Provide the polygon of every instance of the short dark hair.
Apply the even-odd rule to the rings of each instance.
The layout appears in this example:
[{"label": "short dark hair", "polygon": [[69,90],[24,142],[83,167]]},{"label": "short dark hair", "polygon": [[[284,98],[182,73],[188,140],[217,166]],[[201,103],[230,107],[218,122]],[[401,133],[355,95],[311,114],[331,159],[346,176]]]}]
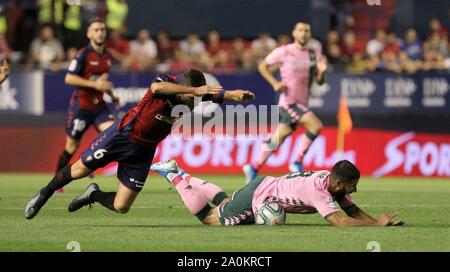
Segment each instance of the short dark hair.
[{"label": "short dark hair", "polygon": [[333,166],[331,174],[334,179],[339,180],[345,183],[345,182],[349,182],[360,179],[360,172],[354,164],[347,160],[342,160],[340,161],[339,161]]},{"label": "short dark hair", "polygon": [[95,23],[101,23],[106,24],[104,20],[99,17],[95,17],[88,21],[86,28],[87,29],[89,29],[90,26]]},{"label": "short dark hair", "polygon": [[192,87],[199,87],[205,85],[206,85],[206,80],[202,72],[194,69],[190,69],[190,70],[184,73],[182,77],[183,84],[188,85]]}]

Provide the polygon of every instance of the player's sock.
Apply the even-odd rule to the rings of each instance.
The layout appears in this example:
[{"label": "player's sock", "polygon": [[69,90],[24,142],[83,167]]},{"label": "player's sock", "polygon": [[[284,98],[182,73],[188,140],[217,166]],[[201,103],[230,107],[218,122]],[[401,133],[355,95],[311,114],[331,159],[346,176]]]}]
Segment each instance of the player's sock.
[{"label": "player's sock", "polygon": [[251,165],[255,170],[259,170],[259,168],[263,166],[271,154],[275,152],[277,148],[276,144],[272,143],[271,139],[270,139],[267,141],[262,145],[260,153],[256,161],[252,162]]},{"label": "player's sock", "polygon": [[212,207],[208,204],[208,200],[204,197],[202,193],[194,189],[192,185],[190,185],[188,181],[183,179],[181,174],[174,179],[172,183],[175,187],[188,210],[194,215],[201,221],[205,219]]},{"label": "player's sock", "polygon": [[56,172],[60,170],[64,167],[69,163],[71,158],[72,158],[73,154],[71,154],[65,150],[60,154],[60,155],[58,160]]},{"label": "player's sock", "polygon": [[316,135],[310,132],[311,131],[307,131],[301,136],[300,143],[299,151],[296,162],[301,163],[302,163],[304,155],[305,155],[312,143],[318,135]]},{"label": "player's sock", "polygon": [[218,206],[224,199],[228,197],[226,193],[223,190],[223,189],[216,185],[200,179],[195,177],[192,177],[188,175],[185,175],[184,178],[193,188],[202,194],[204,198],[211,202],[216,206]]},{"label": "player's sock", "polygon": [[114,201],[116,194],[116,192],[103,192],[99,190],[93,191],[91,197],[93,202],[97,202],[99,203],[103,206],[109,209],[114,211],[115,210],[114,205]]},{"label": "player's sock", "polygon": [[44,195],[51,196],[54,192],[56,190],[63,187],[72,181],[73,179],[71,175],[71,165],[67,165],[57,172],[56,174],[46,187],[44,187],[41,191]]}]

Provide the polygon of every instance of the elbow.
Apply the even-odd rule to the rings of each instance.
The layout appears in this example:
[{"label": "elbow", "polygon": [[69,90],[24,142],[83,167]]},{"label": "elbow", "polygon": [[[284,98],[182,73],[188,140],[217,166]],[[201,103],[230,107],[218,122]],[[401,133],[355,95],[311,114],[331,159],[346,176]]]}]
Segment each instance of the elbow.
[{"label": "elbow", "polygon": [[152,83],[150,87],[151,90],[153,94],[158,94],[162,92],[162,87],[160,83]]},{"label": "elbow", "polygon": [[263,71],[267,71],[267,63],[266,65],[265,61],[261,61],[258,66],[258,69],[260,73],[263,73]]},{"label": "elbow", "polygon": [[65,84],[71,85],[72,83],[72,79],[71,81],[72,77],[70,74],[66,74],[65,78],[64,80]]}]

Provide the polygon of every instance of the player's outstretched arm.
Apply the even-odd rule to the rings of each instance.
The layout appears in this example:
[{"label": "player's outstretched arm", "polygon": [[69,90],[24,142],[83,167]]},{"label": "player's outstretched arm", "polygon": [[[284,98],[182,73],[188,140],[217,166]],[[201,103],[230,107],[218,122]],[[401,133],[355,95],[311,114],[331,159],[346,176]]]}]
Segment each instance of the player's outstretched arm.
[{"label": "player's outstretched arm", "polygon": [[378,220],[374,221],[368,221],[364,219],[363,220],[350,217],[341,211],[336,212],[332,213],[326,217],[326,220],[334,226],[339,227],[371,227],[394,226],[399,226],[405,223],[401,220],[394,222],[391,220],[399,213],[395,212],[395,213],[382,214]]},{"label": "player's outstretched arm", "polygon": [[343,209],[348,216],[354,218],[354,219],[363,220],[369,222],[376,222],[377,220],[372,217],[357,206],[355,205],[352,206],[347,208],[343,208]]},{"label": "player's outstretched arm", "polygon": [[170,95],[179,94],[192,94],[196,96],[202,96],[208,94],[216,94],[223,90],[222,86],[211,86],[205,85],[198,87],[194,87],[186,86],[169,82],[155,82],[151,84],[151,89],[154,94]]},{"label": "player's outstretched arm", "polygon": [[0,67],[0,84],[4,82],[8,77],[10,72],[10,68],[8,63],[5,59]]},{"label": "player's outstretched arm", "polygon": [[224,96],[224,101],[231,102],[245,102],[253,100],[255,98],[255,94],[253,92],[246,90],[236,89],[238,90],[229,90],[225,91]]}]

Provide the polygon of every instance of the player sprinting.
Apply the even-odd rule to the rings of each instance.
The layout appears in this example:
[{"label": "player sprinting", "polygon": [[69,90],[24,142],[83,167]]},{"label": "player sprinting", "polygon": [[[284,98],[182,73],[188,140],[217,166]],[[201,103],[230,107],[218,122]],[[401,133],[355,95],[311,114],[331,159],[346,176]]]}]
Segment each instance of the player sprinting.
[{"label": "player sprinting", "polygon": [[[292,32],[294,39],[293,43],[279,47],[272,51],[260,64],[258,68],[261,74],[272,86],[275,91],[280,93],[279,104],[279,125],[272,134],[268,141],[263,144],[257,160],[242,167],[248,183],[255,178],[259,169],[263,166],[271,154],[275,152],[288,136],[293,133],[298,126],[302,126],[306,128],[306,132],[301,136],[301,141],[298,156],[296,160],[290,164],[289,168],[291,172],[302,171],[302,166],[303,158],[313,141],[320,133],[322,129],[322,123],[315,114],[307,108],[310,87],[314,79],[319,84],[323,84],[325,80],[325,75],[327,68],[327,64],[326,59],[322,56],[320,51],[308,48],[307,44],[311,37],[310,25],[303,22],[298,22],[295,26]],[[282,80],[281,82],[276,79],[270,70],[275,66],[279,66]]]},{"label": "player sprinting", "polygon": [[144,186],[157,145],[171,132],[172,126],[180,116],[171,116],[172,109],[179,104],[188,105],[191,110],[194,106],[194,96],[201,96],[203,101],[211,101],[219,104],[225,101],[245,102],[254,98],[253,92],[238,89],[227,91],[220,87],[207,86],[204,75],[198,70],[190,70],[185,73],[176,77],[165,75],[158,75],[152,83],[146,94],[139,104],[127,112],[120,122],[115,123],[96,137],[84,152],[79,160],[72,165],[68,165],[59,170],[52,180],[29,201],[25,209],[25,217],[29,219],[33,218],[56,190],[68,184],[73,180],[80,179],[87,176],[93,171],[115,161],[119,163],[117,172],[118,184],[117,192],[102,192],[95,183],[89,185],[84,193],[72,201],[67,209],[71,212],[75,211],[86,205],[98,202],[108,209],[121,213],[125,213],[129,210],[138,194]]},{"label": "player sprinting", "polygon": [[[187,174],[179,168],[174,160],[152,164],[150,169],[155,171],[166,178],[176,189],[189,212],[196,216],[202,223],[210,225],[238,225],[255,223],[254,216],[257,206],[267,201],[275,201],[285,209],[286,213],[305,214],[318,213],[334,226],[345,227],[356,226],[396,226],[403,225],[404,221],[400,220],[393,222],[392,220],[398,213],[391,213],[381,214],[378,220],[373,218],[354,204],[349,194],[356,192],[360,176],[360,172],[351,162],[344,160],[336,163],[331,172],[324,170],[315,172],[311,171],[305,172],[295,172],[281,177],[263,176],[258,177],[244,187],[234,192],[231,198],[218,186]],[[335,203],[336,201],[345,212],[339,210]],[[207,203],[212,202],[216,207],[212,207]]]},{"label": "player sprinting", "polygon": [[116,104],[119,99],[113,95],[112,90],[113,86],[111,82],[107,80],[111,65],[112,56],[105,49],[104,44],[107,32],[105,23],[100,19],[97,18],[90,21],[87,26],[87,36],[90,41],[88,45],[80,50],[70,64],[65,79],[65,83],[76,87],[70,100],[66,123],[66,141],[64,149],[58,159],[56,172],[66,166],[79,147],[81,139],[84,134],[92,124],[100,132],[105,130],[114,123],[114,116],[107,106],[103,98],[104,93],[108,94]]},{"label": "player sprinting", "polygon": [[0,84],[1,84],[8,78],[10,71],[10,67],[8,62],[6,61],[8,60],[3,60],[2,65],[0,67]]}]

